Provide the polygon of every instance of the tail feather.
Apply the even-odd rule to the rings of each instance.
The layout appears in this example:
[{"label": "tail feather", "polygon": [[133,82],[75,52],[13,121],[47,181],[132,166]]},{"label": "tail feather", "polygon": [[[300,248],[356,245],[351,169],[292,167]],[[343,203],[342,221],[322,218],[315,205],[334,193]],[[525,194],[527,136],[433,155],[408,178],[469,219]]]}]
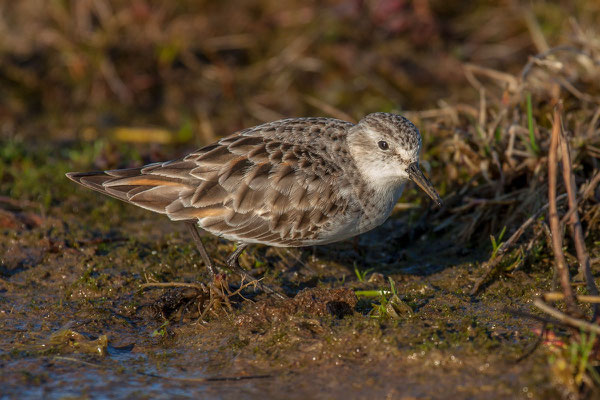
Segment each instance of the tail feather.
[{"label": "tail feather", "polygon": [[120,200],[128,202],[127,194],[129,190],[107,190],[104,184],[117,179],[136,176],[140,174],[140,168],[134,168],[130,169],[112,170],[104,171],[82,172],[70,172],[65,175],[73,181],[85,187],[110,196]]},{"label": "tail feather", "polygon": [[172,203],[178,200],[183,196],[192,196],[194,187],[179,179],[150,174],[144,174],[143,168],[139,168],[89,172],[72,172],[65,174],[68,178],[90,189],[115,198],[161,214],[167,214],[167,207]]}]

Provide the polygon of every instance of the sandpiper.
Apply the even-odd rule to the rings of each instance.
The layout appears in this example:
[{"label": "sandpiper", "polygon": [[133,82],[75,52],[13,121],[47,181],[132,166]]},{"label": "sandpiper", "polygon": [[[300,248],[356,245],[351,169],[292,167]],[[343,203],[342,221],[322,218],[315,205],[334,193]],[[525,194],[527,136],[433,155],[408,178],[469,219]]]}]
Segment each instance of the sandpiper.
[{"label": "sandpiper", "polygon": [[67,174],[68,178],[89,188],[143,208],[166,215],[173,221],[186,221],[205,264],[214,278],[214,266],[203,245],[197,227],[239,244],[227,261],[227,265],[242,276],[254,280],[239,264],[238,257],[249,244],[256,243],[284,247],[312,246],[340,241],[368,231],[380,225],[389,217],[407,182],[411,179],[440,206],[442,201],[430,181],[419,168],[420,132],[410,121],[402,116],[388,113],[374,113],[366,116],[356,124],[331,118],[296,118],[279,120],[239,131],[182,158],[137,168]]}]

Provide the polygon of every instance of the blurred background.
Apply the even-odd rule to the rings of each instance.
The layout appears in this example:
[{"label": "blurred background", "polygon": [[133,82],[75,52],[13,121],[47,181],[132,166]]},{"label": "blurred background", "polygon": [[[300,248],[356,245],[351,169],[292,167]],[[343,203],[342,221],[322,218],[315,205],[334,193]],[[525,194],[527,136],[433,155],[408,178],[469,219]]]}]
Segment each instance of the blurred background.
[{"label": "blurred background", "polygon": [[22,138],[67,141],[91,141],[107,137],[120,141],[197,146],[242,128],[285,117],[326,116],[357,120],[369,112],[419,110],[438,107],[441,103],[478,98],[478,94],[466,81],[462,63],[470,63],[517,74],[530,55],[546,50],[547,42],[557,45],[569,38],[573,19],[583,27],[596,24],[600,15],[600,3],[592,0],[534,1],[489,1],[453,2],[438,0],[352,0],[348,1],[262,0],[247,1],[55,0],[5,0],[0,5],[0,134],[4,138]]}]

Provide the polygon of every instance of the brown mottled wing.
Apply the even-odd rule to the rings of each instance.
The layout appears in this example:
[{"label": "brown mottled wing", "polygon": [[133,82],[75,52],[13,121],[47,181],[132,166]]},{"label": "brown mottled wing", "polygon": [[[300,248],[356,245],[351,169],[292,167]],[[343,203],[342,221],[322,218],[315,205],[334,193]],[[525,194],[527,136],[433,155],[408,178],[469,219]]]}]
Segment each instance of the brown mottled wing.
[{"label": "brown mottled wing", "polygon": [[[337,213],[346,210],[348,201],[339,191],[333,190],[334,184],[344,185],[342,171],[333,163],[320,155],[308,145],[296,145],[260,136],[247,136],[235,135],[187,156],[182,162],[193,162],[197,165],[188,173],[198,180],[199,184],[193,194],[181,197],[166,208],[167,214],[173,219],[198,218],[200,226],[209,231],[233,240],[284,245],[300,245],[304,242],[316,239],[325,224]],[[152,173],[162,173],[159,168]]]},{"label": "brown mottled wing", "polygon": [[276,137],[242,135],[249,131],[243,131],[204,148],[179,160],[149,165],[140,169],[118,170],[95,173],[68,173],[69,178],[90,188],[153,211],[166,214],[173,220],[197,220],[203,229],[232,240],[292,246],[315,240],[326,225],[338,213],[343,213],[348,206],[348,198],[342,194],[348,185],[340,168],[327,157],[322,151],[318,151],[309,144],[290,144]]}]

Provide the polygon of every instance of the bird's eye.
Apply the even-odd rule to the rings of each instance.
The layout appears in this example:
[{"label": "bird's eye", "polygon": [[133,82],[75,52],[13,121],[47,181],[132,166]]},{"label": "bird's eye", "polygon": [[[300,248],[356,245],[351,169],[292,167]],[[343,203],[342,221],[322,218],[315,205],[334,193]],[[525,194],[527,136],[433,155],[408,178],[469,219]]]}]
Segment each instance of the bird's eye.
[{"label": "bird's eye", "polygon": [[389,148],[389,146],[387,142],[385,141],[380,141],[379,140],[378,145],[381,150],[388,150]]}]

